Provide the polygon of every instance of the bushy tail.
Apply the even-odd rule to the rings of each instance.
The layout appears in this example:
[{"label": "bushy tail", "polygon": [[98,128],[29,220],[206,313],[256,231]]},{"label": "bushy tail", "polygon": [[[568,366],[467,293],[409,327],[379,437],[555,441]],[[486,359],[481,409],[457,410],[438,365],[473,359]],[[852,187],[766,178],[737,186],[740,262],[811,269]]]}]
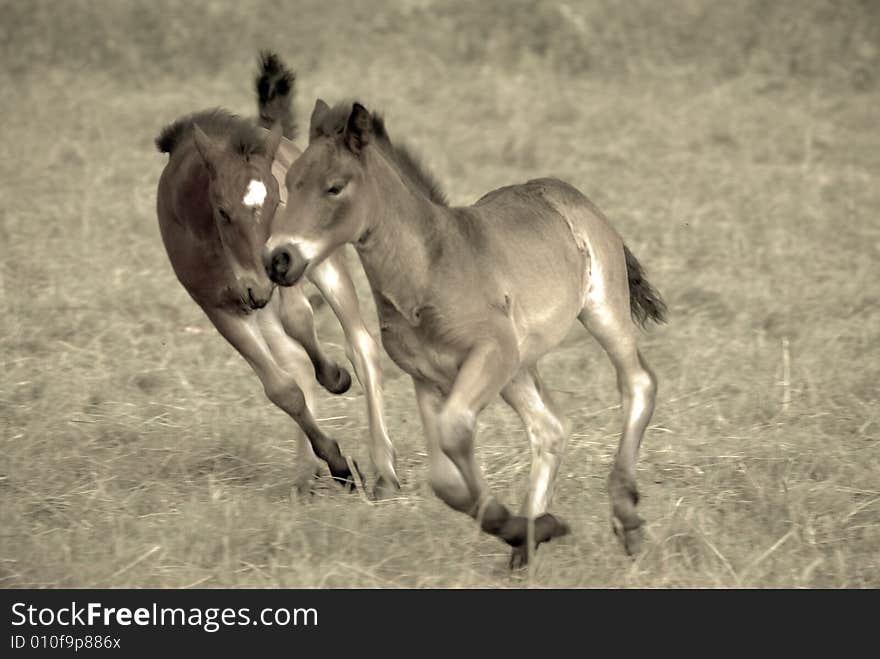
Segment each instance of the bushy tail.
[{"label": "bushy tail", "polygon": [[649,319],[659,323],[665,322],[667,308],[658,291],[652,287],[645,277],[643,268],[629,249],[624,244],[624,250],[629,283],[631,315],[636,322],[644,327]]},{"label": "bushy tail", "polygon": [[265,50],[260,52],[259,61],[259,69],[255,82],[258,104],[259,125],[271,129],[276,122],[281,122],[283,135],[290,140],[294,139],[297,133],[297,128],[292,108],[295,74],[292,70],[288,69],[276,53]]}]

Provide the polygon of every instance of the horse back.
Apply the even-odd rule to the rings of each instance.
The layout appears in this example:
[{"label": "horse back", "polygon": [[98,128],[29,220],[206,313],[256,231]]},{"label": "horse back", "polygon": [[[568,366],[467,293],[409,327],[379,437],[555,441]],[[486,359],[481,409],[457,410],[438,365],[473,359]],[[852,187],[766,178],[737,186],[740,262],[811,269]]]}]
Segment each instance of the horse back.
[{"label": "horse back", "polygon": [[581,192],[569,184],[555,179],[542,179],[530,182],[539,187],[543,196],[559,217],[565,221],[575,245],[584,256],[586,265],[584,273],[585,278],[583,293],[601,296],[628,296],[628,278],[624,244],[620,235],[597,206]]},{"label": "horse back", "polygon": [[[491,192],[469,207],[452,209],[452,228],[447,225],[446,242],[454,249],[444,249],[438,280],[447,282],[446,291],[437,294],[445,303],[446,314],[457,319],[455,325],[459,334],[477,332],[465,320],[489,317],[508,326],[523,359],[533,359],[560,340],[581,309],[585,286],[587,259],[575,240],[567,223],[547,197],[547,184],[531,181],[524,184],[505,187]],[[451,277],[458,285],[448,286]]]},{"label": "horse back", "polygon": [[577,233],[573,231],[569,209],[562,209],[557,201],[575,189],[555,179],[537,179],[521,184],[500,188],[486,195],[470,208],[478,217],[477,223],[488,238],[483,241],[496,264],[505,264],[510,271],[535,279],[547,279],[556,284],[581,278],[584,270],[584,249]]},{"label": "horse back", "polygon": [[623,255],[623,243],[620,236],[601,211],[579,190],[566,182],[553,178],[542,178],[496,190],[484,196],[472,208],[481,210],[487,224],[498,224],[505,237],[504,242],[521,251],[528,248],[559,257],[574,250],[588,260],[619,260]]},{"label": "horse back", "polygon": [[603,284],[618,280],[627,285],[622,240],[598,209],[577,188],[556,179],[546,178],[498,189],[486,195],[470,208],[480,228],[486,235],[486,258],[490,260],[496,284],[511,292],[512,317],[518,317],[518,333],[541,338],[534,342],[538,352],[556,340],[555,327],[564,327],[580,313],[591,286],[601,280]]}]

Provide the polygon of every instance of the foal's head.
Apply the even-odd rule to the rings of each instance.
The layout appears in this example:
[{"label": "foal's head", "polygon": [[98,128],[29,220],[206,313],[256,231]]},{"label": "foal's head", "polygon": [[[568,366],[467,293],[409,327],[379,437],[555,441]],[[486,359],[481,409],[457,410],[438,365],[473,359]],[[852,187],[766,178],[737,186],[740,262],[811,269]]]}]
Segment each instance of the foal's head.
[{"label": "foal's head", "polygon": [[309,146],[287,171],[286,182],[288,197],[286,207],[273,219],[268,241],[263,251],[263,259],[266,271],[274,282],[286,286],[295,284],[306,272],[309,267],[317,264],[335,249],[348,242],[356,242],[365,236],[375,196],[366,178],[367,147],[374,138],[372,117],[364,107],[355,102],[349,113],[340,113],[338,108],[331,110],[324,101],[318,100],[311,118]]},{"label": "foal's head", "polygon": [[215,223],[227,260],[235,279],[236,293],[244,304],[256,309],[266,306],[271,296],[274,286],[267,276],[261,260],[261,249],[268,236],[269,226],[279,204],[279,189],[270,169],[282,136],[280,125],[276,125],[259,149],[212,138],[194,124],[193,129],[194,142],[209,174],[209,197]]}]

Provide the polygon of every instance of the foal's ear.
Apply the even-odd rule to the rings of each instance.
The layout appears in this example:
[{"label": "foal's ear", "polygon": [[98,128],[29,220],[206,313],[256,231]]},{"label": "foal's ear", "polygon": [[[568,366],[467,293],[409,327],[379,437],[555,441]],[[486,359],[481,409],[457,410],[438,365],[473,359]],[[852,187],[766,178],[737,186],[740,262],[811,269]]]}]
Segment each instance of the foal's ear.
[{"label": "foal's ear", "polygon": [[368,110],[359,103],[355,102],[350,113],[345,130],[344,136],[346,145],[355,155],[359,155],[363,149],[372,140],[372,118]]},{"label": "foal's ear", "polygon": [[309,138],[310,142],[321,134],[318,128],[326,113],[330,109],[327,103],[319,98],[316,101],[310,120],[310,127]]},{"label": "foal's ear", "polygon": [[281,122],[275,122],[264,143],[264,151],[269,161],[273,161],[279,147],[283,133]]},{"label": "foal's ear", "polygon": [[207,167],[211,176],[215,176],[217,168],[216,163],[220,160],[221,151],[220,147],[209,137],[204,132],[197,124],[193,124],[193,134],[196,147]]}]

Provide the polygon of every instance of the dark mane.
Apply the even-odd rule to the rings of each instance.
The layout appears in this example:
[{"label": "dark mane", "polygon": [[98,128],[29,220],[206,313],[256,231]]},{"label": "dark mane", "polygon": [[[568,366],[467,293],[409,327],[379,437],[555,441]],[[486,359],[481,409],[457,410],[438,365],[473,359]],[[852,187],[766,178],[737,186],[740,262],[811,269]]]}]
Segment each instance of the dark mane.
[{"label": "dark mane", "polygon": [[386,130],[383,117],[377,113],[372,113],[372,127],[375,134],[404,174],[408,176],[412,181],[419,185],[433,202],[445,206],[449,204],[446,195],[437,179],[428,171],[418,156],[413,153],[409,148],[402,144],[396,145],[391,142]]},{"label": "dark mane", "polygon": [[171,154],[185,139],[191,137],[193,124],[197,124],[209,136],[226,139],[235,153],[246,156],[264,153],[264,138],[257,126],[252,122],[221,108],[216,108],[187,115],[166,126],[155,140],[156,146],[160,152]]},{"label": "dark mane", "polygon": [[[448,202],[445,194],[439,182],[426,168],[419,158],[410,149],[403,145],[396,145],[392,143],[386,129],[383,117],[377,113],[371,113],[373,132],[384,151],[395,163],[403,174],[415,184],[436,204],[447,206]],[[342,133],[351,110],[353,102],[344,102],[338,104],[325,113],[321,118],[320,124],[311,129],[322,135],[329,136],[337,135]]]}]

